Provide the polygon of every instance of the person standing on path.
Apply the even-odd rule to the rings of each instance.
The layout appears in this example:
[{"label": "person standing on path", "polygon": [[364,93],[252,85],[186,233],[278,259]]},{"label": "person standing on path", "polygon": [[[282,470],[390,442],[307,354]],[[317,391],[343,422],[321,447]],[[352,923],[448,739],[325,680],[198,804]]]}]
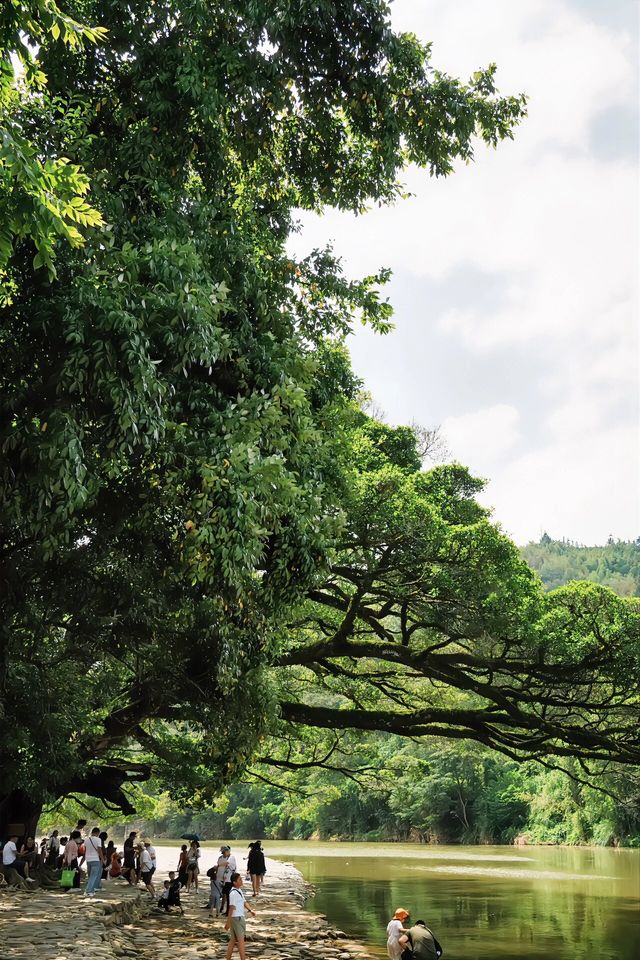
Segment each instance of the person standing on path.
[{"label": "person standing on path", "polygon": [[85,842],[85,851],[79,865],[81,867],[86,860],[88,875],[88,879],[84,894],[85,897],[93,897],[96,890],[101,888],[102,873],[104,861],[104,857],[99,827],[94,827]]},{"label": "person standing on path", "polygon": [[247,860],[247,867],[251,879],[254,898],[259,895],[263,877],[266,871],[266,867],[264,853],[261,846],[261,842],[258,840],[251,844]]},{"label": "person standing on path", "polygon": [[137,831],[131,831],[128,837],[124,842],[124,863],[122,872],[127,878],[130,885],[135,885],[137,881],[135,857],[135,846]]},{"label": "person standing on path", "polygon": [[148,851],[151,859],[152,865],[152,874],[155,874],[157,865],[156,851],[151,842],[152,841],[148,838],[143,839],[143,843],[145,847]]},{"label": "person standing on path", "polygon": [[225,929],[231,933],[226,953],[226,960],[231,960],[235,944],[237,947],[240,960],[245,960],[245,940],[246,924],[245,911],[249,911],[253,917],[256,913],[248,905],[241,889],[243,881],[240,873],[234,872],[231,877],[231,891],[230,891]]},{"label": "person standing on path", "polygon": [[60,853],[60,845],[59,832],[57,829],[52,832],[48,842],[46,860],[46,865],[55,869],[57,866]]},{"label": "person standing on path", "polygon": [[65,845],[62,860],[62,869],[72,869],[74,873],[73,885],[69,890],[80,891],[81,872],[78,866],[79,846],[81,835],[78,831],[74,830]]},{"label": "person standing on path", "polygon": [[408,911],[403,908],[397,908],[393,918],[387,926],[387,932],[388,936],[387,945],[387,952],[390,960],[400,960],[403,948],[400,943],[400,937],[408,932],[403,925],[410,915]]},{"label": "person standing on path", "polygon": [[236,858],[232,855],[230,847],[227,844],[220,847],[221,855],[218,859],[217,866],[217,879],[221,886],[222,893],[221,900],[221,914],[226,915],[228,908],[229,899],[229,894],[231,890],[231,876],[237,869]]},{"label": "person standing on path", "polygon": [[182,844],[177,866],[178,878],[183,888],[186,888],[187,882],[188,849],[186,844]]},{"label": "person standing on path", "polygon": [[152,882],[153,872],[153,866],[151,857],[147,847],[140,843],[137,848],[139,858],[141,878],[147,891],[153,900],[156,896],[155,888]]},{"label": "person standing on path", "polygon": [[193,840],[188,851],[187,866],[187,879],[186,894],[190,893],[191,887],[193,884],[197,893],[198,888],[199,861],[201,854],[198,840]]},{"label": "person standing on path", "polygon": [[417,920],[413,926],[404,934],[400,936],[399,943],[403,949],[408,946],[411,950],[414,960],[439,960],[442,954],[442,948],[432,932],[426,925],[423,920]]}]

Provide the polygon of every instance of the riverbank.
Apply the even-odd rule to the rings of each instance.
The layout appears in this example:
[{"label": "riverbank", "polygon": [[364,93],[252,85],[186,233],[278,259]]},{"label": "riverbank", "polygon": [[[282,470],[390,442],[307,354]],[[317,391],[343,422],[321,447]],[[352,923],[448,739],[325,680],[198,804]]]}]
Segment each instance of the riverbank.
[{"label": "riverbank", "polygon": [[[185,917],[174,911],[167,915],[157,909],[142,887],[133,889],[120,882],[104,883],[104,889],[91,900],[84,899],[81,894],[39,889],[29,892],[0,887],[0,955],[3,960],[113,960],[130,957],[139,960],[173,960],[177,954],[183,960],[210,960],[224,957],[227,943],[223,917],[212,919],[203,907],[210,883],[202,876],[200,892],[182,896]],[[257,916],[247,918],[247,957],[259,957],[265,960],[370,960],[370,955],[364,947],[347,939],[342,932],[331,927],[323,915],[310,912],[304,905],[313,891],[294,866],[267,859],[267,881],[260,897],[251,899],[250,883],[244,891]],[[154,879],[159,891],[166,875],[161,869]]]}]

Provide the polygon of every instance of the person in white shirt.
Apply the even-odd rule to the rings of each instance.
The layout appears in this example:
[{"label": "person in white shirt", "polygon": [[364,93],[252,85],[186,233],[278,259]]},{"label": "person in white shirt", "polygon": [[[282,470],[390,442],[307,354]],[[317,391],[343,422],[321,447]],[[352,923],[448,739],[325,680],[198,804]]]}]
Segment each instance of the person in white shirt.
[{"label": "person in white shirt", "polygon": [[48,842],[46,860],[46,865],[54,868],[56,867],[60,853],[60,843],[59,832],[58,830],[54,830],[51,835]]},{"label": "person in white shirt", "polygon": [[3,871],[6,878],[9,868],[13,868],[24,877],[24,863],[18,861],[17,846],[17,835],[12,835],[5,844],[2,851],[3,857]]},{"label": "person in white shirt", "polygon": [[170,883],[167,879],[165,882],[164,880],[163,890],[159,897],[158,902],[158,907],[168,912],[169,908],[168,904]]},{"label": "person in white shirt", "polygon": [[153,870],[153,863],[148,849],[143,844],[139,844],[138,848],[141,876],[141,878],[145,885],[145,887],[150,896],[155,899],[156,894],[154,886],[152,882]]},{"label": "person in white shirt", "polygon": [[3,863],[3,872],[6,879],[8,879],[9,870],[13,869],[21,876],[30,882],[34,882],[28,875],[25,861],[20,859],[18,855],[17,846],[18,835],[11,835],[8,839],[4,846],[2,851]]},{"label": "person in white shirt", "polygon": [[231,888],[231,875],[237,871],[236,859],[228,845],[224,845],[220,847],[221,855],[218,859],[217,866],[217,873],[216,878],[221,886],[221,911],[223,915],[226,915],[228,908],[228,899]]},{"label": "person in white shirt", "polygon": [[156,856],[156,852],[149,839],[144,839],[143,843],[145,847],[148,851],[151,858],[152,864],[152,873],[156,872],[157,863]]},{"label": "person in white shirt", "polygon": [[80,867],[86,861],[88,873],[88,878],[84,896],[87,897],[93,897],[96,889],[100,889],[104,859],[99,827],[95,827],[91,832],[90,836],[86,838],[85,845],[85,851],[79,865]]},{"label": "person in white shirt", "polygon": [[241,888],[243,884],[242,874],[234,872],[231,877],[231,885],[225,929],[231,933],[226,953],[226,960],[231,960],[235,944],[237,945],[240,960],[245,960],[245,937],[246,927],[245,910],[255,917],[255,912],[246,902]]}]

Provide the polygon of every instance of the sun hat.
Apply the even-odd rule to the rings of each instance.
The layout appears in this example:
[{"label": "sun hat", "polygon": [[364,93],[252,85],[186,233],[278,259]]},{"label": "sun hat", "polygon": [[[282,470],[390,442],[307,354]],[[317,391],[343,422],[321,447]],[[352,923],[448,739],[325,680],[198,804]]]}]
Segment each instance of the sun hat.
[{"label": "sun hat", "polygon": [[394,919],[398,919],[402,921],[408,918],[410,915],[409,911],[403,908],[397,908],[394,914]]}]

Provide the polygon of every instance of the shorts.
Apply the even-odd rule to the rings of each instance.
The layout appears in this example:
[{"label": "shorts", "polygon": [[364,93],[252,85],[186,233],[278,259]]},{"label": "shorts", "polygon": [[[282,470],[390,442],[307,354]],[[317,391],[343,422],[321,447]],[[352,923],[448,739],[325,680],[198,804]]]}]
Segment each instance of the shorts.
[{"label": "shorts", "polygon": [[246,926],[246,922],[244,917],[231,917],[230,942],[245,938]]},{"label": "shorts", "polygon": [[149,885],[151,882],[153,874],[153,871],[150,871],[146,872],[142,872],[141,875],[142,881],[146,884],[144,885]]}]

